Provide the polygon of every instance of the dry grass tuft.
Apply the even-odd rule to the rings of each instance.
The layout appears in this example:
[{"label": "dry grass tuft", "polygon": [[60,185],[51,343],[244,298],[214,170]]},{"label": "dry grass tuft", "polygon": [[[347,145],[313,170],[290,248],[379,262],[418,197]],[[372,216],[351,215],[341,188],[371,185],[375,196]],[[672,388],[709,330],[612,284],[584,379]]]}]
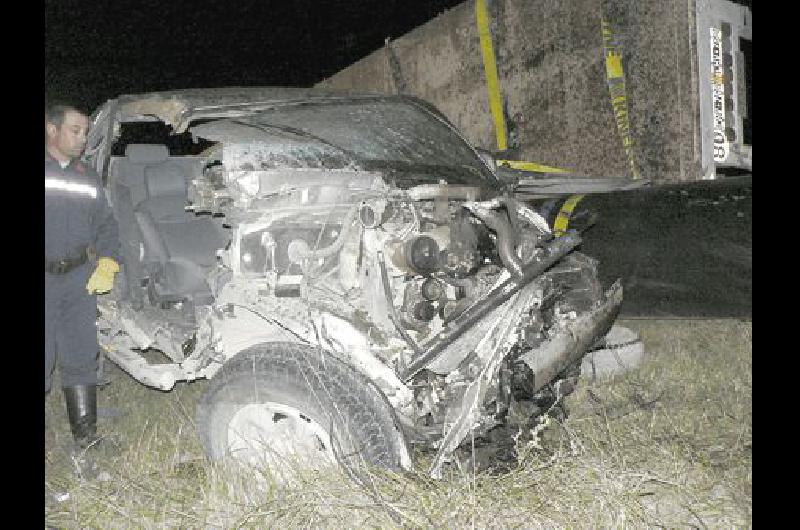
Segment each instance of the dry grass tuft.
[{"label": "dry grass tuft", "polygon": [[[113,443],[96,457],[103,470],[100,480],[85,482],[76,477],[69,455],[70,436],[62,397],[56,391],[46,400],[46,472],[45,479],[46,525],[59,528],[357,528],[434,527],[505,528],[750,527],[752,515],[752,346],[750,322],[729,321],[630,321],[622,323],[640,332],[651,357],[642,368],[611,380],[583,381],[566,402],[571,413],[563,424],[552,420],[532,438],[524,432],[517,444],[518,465],[503,475],[453,470],[445,480],[435,482],[418,472],[401,476],[377,471],[368,487],[359,489],[336,473],[304,477],[289,486],[280,487],[269,477],[206,462],[193,425],[194,405],[207,383],[184,384],[167,394],[145,388],[115,369],[109,369],[115,381],[100,393],[100,408],[117,409],[121,416],[101,419],[100,430]],[[425,456],[420,456],[418,469],[425,470]]]}]

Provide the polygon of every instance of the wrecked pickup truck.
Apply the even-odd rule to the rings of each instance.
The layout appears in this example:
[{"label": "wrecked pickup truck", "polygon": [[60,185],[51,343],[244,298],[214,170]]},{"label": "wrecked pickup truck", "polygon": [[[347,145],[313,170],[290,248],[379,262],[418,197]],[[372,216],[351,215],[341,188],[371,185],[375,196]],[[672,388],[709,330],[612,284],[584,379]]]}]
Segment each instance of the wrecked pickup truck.
[{"label": "wrecked pickup truck", "polygon": [[597,262],[575,250],[582,240],[573,230],[557,237],[540,214],[516,198],[498,177],[490,157],[475,150],[437,109],[416,98],[283,88],[236,88],[165,92],[115,98],[94,112],[85,158],[102,176],[120,225],[124,267],[113,293],[99,299],[99,334],[108,358],[144,385],[168,392],[178,381],[211,380],[196,413],[197,427],[210,459],[233,457],[249,465],[278,466],[277,462],[298,459],[315,466],[338,465],[349,471],[375,466],[396,470],[411,468],[410,447],[420,447],[432,455],[429,473],[438,478],[464,440],[487,440],[505,424],[511,410],[522,411],[532,420],[576,383],[582,356],[601,343],[616,317],[623,296],[619,281],[605,290],[597,278]]}]

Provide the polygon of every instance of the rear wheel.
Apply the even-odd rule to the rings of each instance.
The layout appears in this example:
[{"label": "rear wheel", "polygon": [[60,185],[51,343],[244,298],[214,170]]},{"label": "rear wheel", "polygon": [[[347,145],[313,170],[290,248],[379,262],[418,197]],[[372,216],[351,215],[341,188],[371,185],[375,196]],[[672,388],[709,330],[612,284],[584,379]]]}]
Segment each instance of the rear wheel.
[{"label": "rear wheel", "polygon": [[372,466],[395,470],[411,467],[406,444],[388,400],[372,382],[341,361],[318,349],[291,343],[271,343],[248,348],[232,358],[212,380],[209,388],[198,404],[197,423],[206,450],[213,461],[231,457],[246,465],[267,468],[278,477],[299,469],[317,469],[339,465],[358,478]]}]

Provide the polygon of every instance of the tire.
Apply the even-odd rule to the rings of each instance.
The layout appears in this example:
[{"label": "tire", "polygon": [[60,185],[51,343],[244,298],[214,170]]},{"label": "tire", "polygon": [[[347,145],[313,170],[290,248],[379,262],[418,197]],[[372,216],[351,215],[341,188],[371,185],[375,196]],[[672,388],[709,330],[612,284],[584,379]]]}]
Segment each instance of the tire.
[{"label": "tire", "polygon": [[266,466],[282,474],[297,463],[303,468],[318,468],[337,464],[357,479],[372,466],[397,471],[411,467],[407,447],[390,403],[374,383],[328,353],[315,348],[293,343],[267,343],[248,348],[233,357],[211,381],[209,388],[198,403],[196,419],[201,439],[210,459],[217,460],[233,457],[247,465]]}]

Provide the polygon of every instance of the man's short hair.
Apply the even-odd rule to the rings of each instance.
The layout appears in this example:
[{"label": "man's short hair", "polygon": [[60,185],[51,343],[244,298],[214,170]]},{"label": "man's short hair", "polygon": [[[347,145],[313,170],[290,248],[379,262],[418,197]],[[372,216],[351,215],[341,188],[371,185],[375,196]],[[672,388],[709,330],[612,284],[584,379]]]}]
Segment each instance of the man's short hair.
[{"label": "man's short hair", "polygon": [[54,124],[56,127],[60,128],[63,123],[66,113],[72,111],[79,113],[83,115],[88,115],[83,111],[70,103],[57,102],[55,103],[46,104],[45,113],[46,122]]}]

